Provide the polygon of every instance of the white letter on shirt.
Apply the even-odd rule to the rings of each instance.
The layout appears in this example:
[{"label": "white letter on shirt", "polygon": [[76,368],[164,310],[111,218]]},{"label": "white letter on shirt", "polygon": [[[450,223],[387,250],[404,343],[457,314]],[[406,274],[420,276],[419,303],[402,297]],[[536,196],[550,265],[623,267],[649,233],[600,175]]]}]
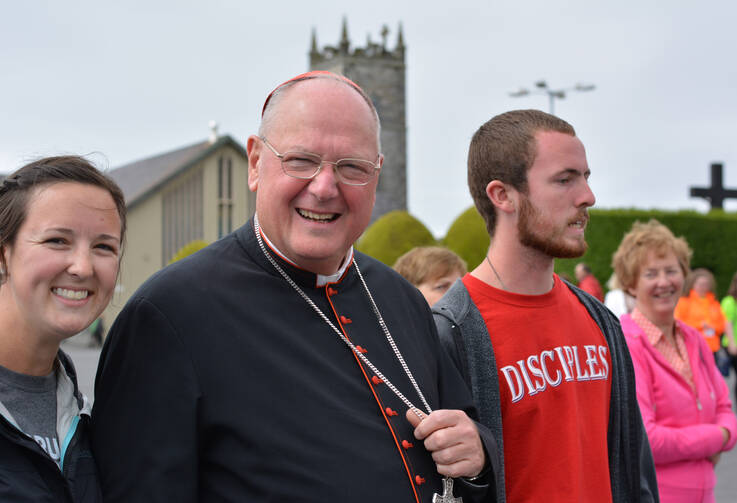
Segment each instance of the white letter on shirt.
[{"label": "white letter on shirt", "polygon": [[[560,362],[564,372],[566,381],[572,381],[573,379],[571,367],[572,361],[572,356],[570,353],[570,347],[566,346],[561,347],[556,347],[555,350],[559,357]],[[564,354],[565,349],[568,358]],[[566,360],[568,359],[568,362]]]},{"label": "white letter on shirt", "polygon": [[546,389],[547,385],[542,372],[537,365],[539,361],[537,355],[530,355],[527,359],[527,365],[532,375],[538,378],[535,383],[536,392],[540,392]]},{"label": "white letter on shirt", "polygon": [[[512,398],[512,404],[522,399],[524,395],[524,391],[521,378],[519,373],[515,367],[511,365],[501,368],[501,371],[504,375],[510,390]],[[514,376],[515,382],[512,381],[512,373]]]},{"label": "white letter on shirt", "polygon": [[[541,352],[540,364],[543,374],[547,383],[556,388],[562,381],[562,376],[560,370],[556,370],[556,379],[552,380],[548,372],[545,360],[546,357],[552,361],[554,360],[555,352],[548,350]],[[562,363],[562,365],[565,371],[565,363]]]},{"label": "white letter on shirt", "polygon": [[598,363],[597,354],[597,349],[595,345],[585,345],[586,359],[586,363],[589,369],[591,378],[593,380],[603,379],[603,370],[599,369],[598,371],[596,368]]},{"label": "white letter on shirt", "polygon": [[578,381],[583,381],[590,380],[590,377],[588,373],[585,369],[582,373],[581,368],[579,361],[579,350],[578,346],[574,346],[575,350],[574,353],[575,357],[576,377]]},{"label": "white letter on shirt", "polygon": [[603,379],[607,379],[609,374],[609,365],[606,356],[608,351],[608,347],[606,346],[599,346],[599,353],[601,361],[604,367],[604,375]]}]

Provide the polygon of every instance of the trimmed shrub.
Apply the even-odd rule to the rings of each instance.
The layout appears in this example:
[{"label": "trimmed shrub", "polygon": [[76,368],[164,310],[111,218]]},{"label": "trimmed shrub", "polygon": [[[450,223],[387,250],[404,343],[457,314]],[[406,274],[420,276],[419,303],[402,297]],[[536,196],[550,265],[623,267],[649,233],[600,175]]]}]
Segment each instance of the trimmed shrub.
[{"label": "trimmed shrub", "polygon": [[178,250],[169,262],[168,264],[171,264],[188,256],[193,254],[198,251],[208,246],[207,242],[200,240],[195,240],[188,243]]},{"label": "trimmed shrub", "polygon": [[478,213],[475,207],[471,206],[458,217],[451,225],[445,237],[442,241],[442,244],[457,254],[466,261],[469,271],[473,270],[476,267],[483,261],[489,247],[490,241],[483,219]]},{"label": "trimmed shrub", "polygon": [[388,266],[392,266],[399,257],[414,247],[435,245],[436,241],[432,234],[423,223],[405,211],[396,210],[385,214],[368,227],[356,245],[356,249],[379,260]]}]

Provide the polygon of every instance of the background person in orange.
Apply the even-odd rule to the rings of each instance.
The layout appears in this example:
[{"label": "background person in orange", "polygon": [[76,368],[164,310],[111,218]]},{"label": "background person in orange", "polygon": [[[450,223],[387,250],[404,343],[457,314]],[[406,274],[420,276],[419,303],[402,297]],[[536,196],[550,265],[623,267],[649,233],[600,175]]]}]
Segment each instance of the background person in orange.
[{"label": "background person in orange", "polygon": [[719,302],[714,296],[715,280],[713,274],[705,268],[694,269],[689,277],[684,291],[689,293],[680,298],[675,310],[675,318],[697,329],[705,339],[715,358],[720,349],[720,338],[725,329],[726,321]]}]

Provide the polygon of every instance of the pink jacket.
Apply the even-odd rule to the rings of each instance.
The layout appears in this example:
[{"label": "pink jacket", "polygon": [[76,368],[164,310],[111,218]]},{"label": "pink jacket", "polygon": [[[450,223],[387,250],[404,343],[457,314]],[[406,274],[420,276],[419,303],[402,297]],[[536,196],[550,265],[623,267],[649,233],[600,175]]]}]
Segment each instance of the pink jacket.
[{"label": "pink jacket", "polygon": [[[621,317],[622,328],[631,354],[635,372],[637,398],[653,454],[662,501],[694,501],[686,496],[687,489],[701,489],[712,492],[716,482],[713,465],[708,458],[719,449],[723,441],[720,425],[728,430],[731,436],[722,450],[730,450],[737,441],[737,419],[732,411],[728,388],[724,379],[716,367],[712,353],[699,332],[680,321],[676,321],[683,336],[693,374],[696,391],[675,371],[649,342],[644,332],[628,314]],[[662,495],[684,493],[684,499],[664,500]]]}]

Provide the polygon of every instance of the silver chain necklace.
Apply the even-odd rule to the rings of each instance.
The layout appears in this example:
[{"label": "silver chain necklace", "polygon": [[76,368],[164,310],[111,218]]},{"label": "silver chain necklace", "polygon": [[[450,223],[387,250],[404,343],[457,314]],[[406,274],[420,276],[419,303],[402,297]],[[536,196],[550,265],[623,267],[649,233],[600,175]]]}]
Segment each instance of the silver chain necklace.
[{"label": "silver chain necklace", "polygon": [[[392,383],[385,376],[332,322],[305,292],[300,288],[267,251],[262,239],[257,216],[254,216],[254,229],[259,246],[264,255],[272,265],[281,275],[313,309],[333,330],[340,338],[353,352],[398,398],[421,418],[424,417],[407,397]],[[432,411],[389,331],[368,288],[354,258],[352,263],[363,286],[379,324],[386,338],[396,357],[420,398],[428,414]]]},{"label": "silver chain necklace", "polygon": [[[406,405],[423,420],[423,415],[402,392],[381,373],[378,369],[330,320],[322,311],[283,269],[267,251],[262,239],[257,215],[254,215],[254,229],[259,246],[264,255],[271,264],[294,289],[333,330],[340,338],[367,367]],[[390,346],[421,400],[428,414],[432,411],[389,331],[354,258],[352,264],[356,271],[374,312]],[[433,494],[432,503],[463,503],[461,498],[453,497],[453,479],[449,477],[443,477],[443,494]]]},{"label": "silver chain necklace", "polygon": [[500,284],[503,290],[508,291],[496,269],[491,262],[488,253],[485,258],[492,270]]}]

